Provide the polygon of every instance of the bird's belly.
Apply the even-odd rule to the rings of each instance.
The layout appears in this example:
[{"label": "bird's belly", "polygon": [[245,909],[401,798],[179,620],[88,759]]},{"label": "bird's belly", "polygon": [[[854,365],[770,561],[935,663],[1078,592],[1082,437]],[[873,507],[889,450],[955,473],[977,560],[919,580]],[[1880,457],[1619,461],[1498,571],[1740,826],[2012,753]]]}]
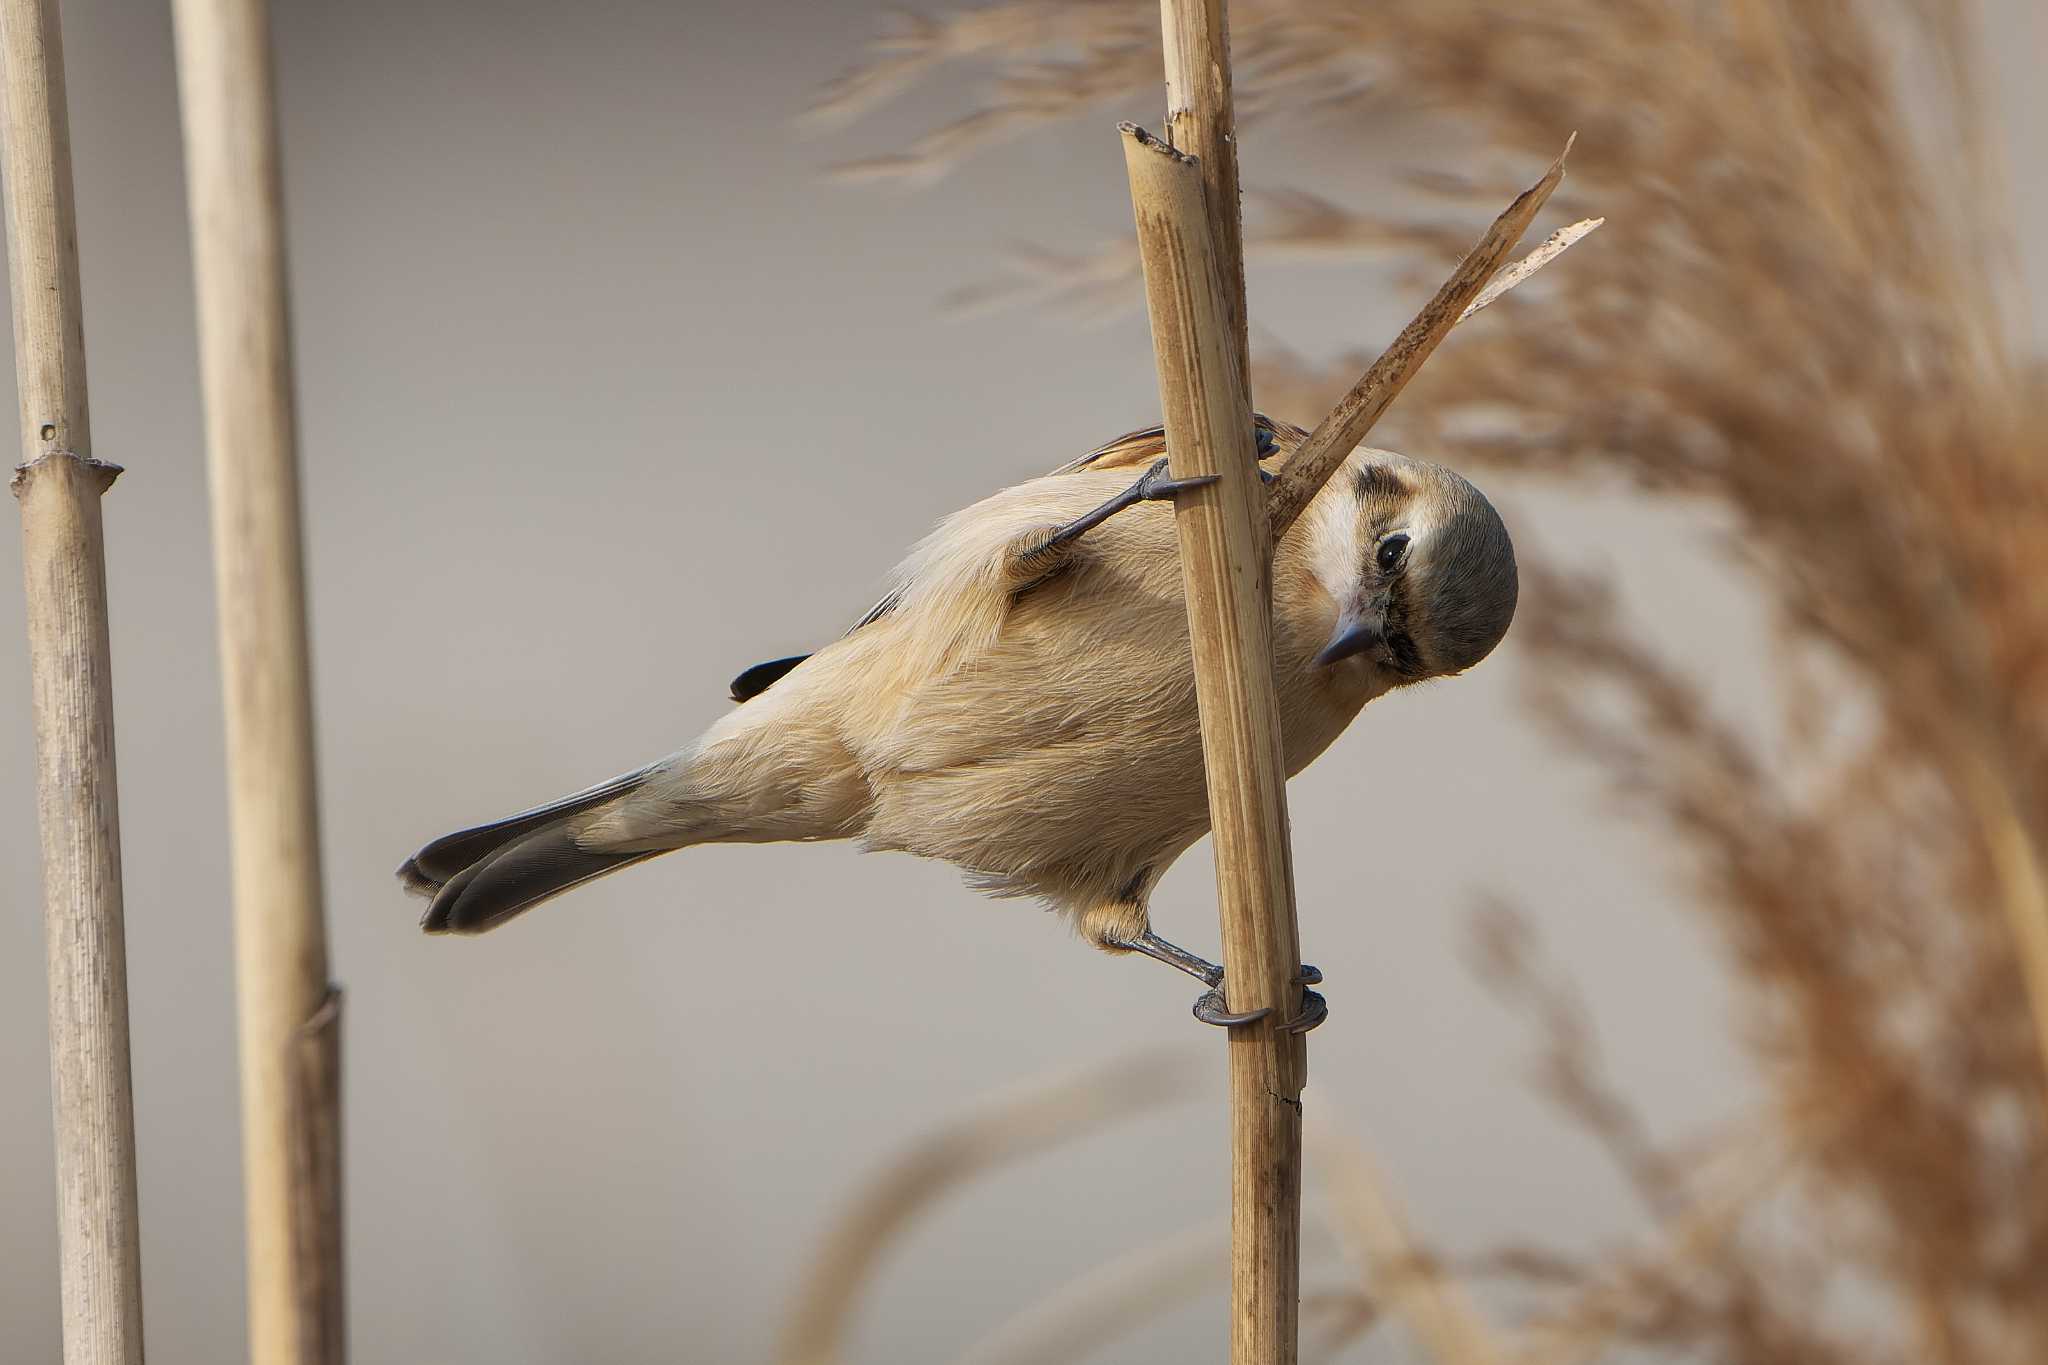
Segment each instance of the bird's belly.
[{"label": "bird's belly", "polygon": [[872,778],[876,801],[864,840],[873,848],[898,849],[955,863],[985,889],[1000,894],[1035,895],[1078,905],[1111,897],[1146,867],[1163,866],[1207,830],[1208,816],[1199,744],[1161,735],[1141,749],[1103,735],[1082,735],[1063,742],[1024,744],[993,751],[981,761],[928,770],[900,770]]},{"label": "bird's belly", "polygon": [[[872,848],[900,850],[953,862],[996,894],[1034,895],[1077,908],[1115,898],[1145,871],[1160,872],[1210,827],[1196,698],[1182,629],[1148,644],[1094,641],[1081,662],[1024,657],[1019,649],[1000,647],[977,665],[908,699],[885,761],[867,768],[875,799],[864,841]],[[1282,724],[1291,776],[1333,742],[1362,704],[1284,666],[1275,682],[1282,690]]]}]

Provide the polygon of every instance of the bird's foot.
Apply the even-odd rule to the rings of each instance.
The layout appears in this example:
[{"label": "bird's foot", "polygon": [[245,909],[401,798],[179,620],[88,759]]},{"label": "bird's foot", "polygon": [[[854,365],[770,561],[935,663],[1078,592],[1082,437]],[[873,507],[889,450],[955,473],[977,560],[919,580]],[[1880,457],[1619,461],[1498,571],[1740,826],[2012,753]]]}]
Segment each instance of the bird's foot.
[{"label": "bird's foot", "polygon": [[[1209,989],[1197,999],[1192,1012],[1197,1020],[1220,1027],[1235,1027],[1257,1022],[1273,1012],[1270,1006],[1239,1014],[1229,1011],[1224,995],[1222,967],[1162,938],[1148,929],[1138,938],[1118,945],[1150,956],[1203,981]],[[1301,1013],[1280,1026],[1285,1032],[1304,1033],[1320,1025],[1328,1017],[1327,1001],[1318,993],[1304,988]],[[1322,982],[1323,974],[1313,965],[1302,964],[1293,982],[1305,988]]]},{"label": "bird's foot", "polygon": [[1064,550],[1083,535],[1121,511],[1145,501],[1169,500],[1179,493],[1213,484],[1220,479],[1220,475],[1208,475],[1179,479],[1167,477],[1169,461],[1162,456],[1136,482],[1093,510],[1044,534],[1041,541],[1015,550],[1017,566],[1025,581],[1017,590],[1026,590],[1061,566]]},{"label": "bird's foot", "polygon": [[[1243,1013],[1228,1013],[1221,985],[1214,987],[1197,999],[1192,1011],[1195,1018],[1209,1024],[1225,1027],[1234,1027],[1258,1021],[1273,1013],[1270,1007]],[[1322,1024],[1328,1017],[1327,1000],[1316,991],[1303,988],[1301,1009],[1297,1016],[1278,1026],[1281,1031],[1296,1034],[1307,1033]],[[1315,968],[1305,964],[1295,981],[1304,987],[1311,982],[1321,980],[1321,973]]]},{"label": "bird's foot", "polygon": [[1301,1011],[1296,1017],[1280,1026],[1283,1031],[1295,1034],[1303,1034],[1321,1025],[1328,1018],[1328,1005],[1324,997],[1316,991],[1303,989]]},{"label": "bird's foot", "polygon": [[1210,989],[1197,999],[1191,1012],[1197,1020],[1211,1025],[1228,1028],[1250,1024],[1265,1018],[1273,1012],[1271,1006],[1240,1013],[1228,1012],[1223,990],[1220,985]]},{"label": "bird's foot", "polygon": [[1207,486],[1219,482],[1221,475],[1213,474],[1177,479],[1166,477],[1169,466],[1169,460],[1163,457],[1153,463],[1134,485],[1133,491],[1140,500],[1167,500],[1179,493]]}]

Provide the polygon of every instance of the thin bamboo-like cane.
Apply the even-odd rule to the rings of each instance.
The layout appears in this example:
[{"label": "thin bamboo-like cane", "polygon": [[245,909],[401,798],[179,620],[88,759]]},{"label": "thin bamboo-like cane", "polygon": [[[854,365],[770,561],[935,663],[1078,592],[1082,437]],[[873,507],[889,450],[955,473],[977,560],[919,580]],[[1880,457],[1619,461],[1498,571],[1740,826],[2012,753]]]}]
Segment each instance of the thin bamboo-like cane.
[{"label": "thin bamboo-like cane", "polygon": [[1286,773],[1271,665],[1269,545],[1253,443],[1236,135],[1224,0],[1160,0],[1171,151],[1126,124],[1125,147],[1172,474],[1178,478],[1220,475],[1213,489],[1185,497],[1176,514],[1211,813],[1227,1004],[1233,1011],[1269,1010],[1264,1020],[1232,1029],[1229,1044],[1232,1144],[1232,1275],[1231,1358],[1235,1365],[1293,1365],[1299,1352],[1301,1090],[1306,1080],[1306,1044],[1280,1026],[1301,1011],[1300,959],[1286,802]]},{"label": "thin bamboo-like cane", "polygon": [[[1522,193],[1500,216],[1440,289],[1280,469],[1267,504],[1271,536],[1276,542],[1365,436],[1454,326],[1491,299],[1481,295],[1560,181],[1571,143],[1537,184]],[[1527,270],[1502,284],[1503,293],[1578,239],[1580,225],[1574,225],[1571,236],[1551,250],[1552,243],[1532,254]]]},{"label": "thin bamboo-like cane", "polygon": [[1167,104],[1165,139],[1169,146],[1196,159],[1199,165],[1228,320],[1228,340],[1238,361],[1245,402],[1250,403],[1247,302],[1244,275],[1241,195],[1225,0],[1161,0],[1162,48]]},{"label": "thin bamboo-like cane", "polygon": [[340,1361],[343,1355],[338,1140],[338,998],[330,990],[322,907],[279,160],[267,5],[261,0],[175,0],[174,17],[194,252],[226,713],[242,1091],[250,1352],[257,1365]]},{"label": "thin bamboo-like cane", "polygon": [[1306,1077],[1303,1039],[1279,1026],[1299,1015],[1302,999],[1279,719],[1271,669],[1269,567],[1249,410],[1199,164],[1128,124],[1124,127],[1126,157],[1147,294],[1171,472],[1177,478],[1218,475],[1215,486],[1180,495],[1176,517],[1189,617],[1215,852],[1227,1006],[1234,1012],[1269,1010],[1265,1019],[1231,1029],[1229,1038],[1233,1171],[1232,1360],[1239,1365],[1291,1365],[1296,1358],[1299,1285],[1301,1091]]},{"label": "thin bamboo-like cane", "polygon": [[1216,485],[1181,497],[1176,516],[1188,609],[1216,861],[1227,1005],[1232,1011],[1266,1011],[1264,1019],[1232,1030],[1230,1044],[1233,1174],[1232,1360],[1238,1365],[1293,1365],[1298,1353],[1301,1125],[1306,1056],[1302,1039],[1281,1027],[1301,1010],[1300,958],[1287,819],[1284,756],[1271,674],[1269,550],[1455,324],[1467,314],[1562,176],[1563,159],[1510,207],[1425,309],[1283,467],[1269,498],[1262,498],[1253,457],[1237,161],[1225,0],[1161,0],[1170,146],[1124,124],[1123,131],[1172,475],[1180,479],[1216,475]]},{"label": "thin bamboo-like cane", "polygon": [[0,0],[0,61],[4,61],[5,193],[23,460],[12,481],[22,515],[46,924],[64,1358],[68,1365],[141,1365],[143,1348],[137,1194],[111,676],[101,497],[119,470],[91,458],[75,221],[61,35],[55,0]]}]

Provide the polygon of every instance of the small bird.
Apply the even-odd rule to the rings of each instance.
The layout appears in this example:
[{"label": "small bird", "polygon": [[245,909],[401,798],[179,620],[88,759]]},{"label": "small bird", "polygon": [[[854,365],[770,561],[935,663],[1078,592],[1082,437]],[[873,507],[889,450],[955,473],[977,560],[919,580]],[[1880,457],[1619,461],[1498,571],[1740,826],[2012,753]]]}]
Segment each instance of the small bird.
[{"label": "small bird", "polygon": [[[1196,1017],[1227,1026],[1263,1016],[1225,1010],[1218,967],[1152,933],[1147,902],[1161,875],[1210,825],[1172,498],[1204,480],[1170,480],[1161,427],[1126,435],[1046,475],[1003,490],[945,519],[894,572],[886,595],[843,636],[813,653],[753,666],[730,685],[736,707],[675,755],[543,807],[433,840],[399,869],[405,887],[432,900],[421,922],[427,933],[479,934],[575,886],[664,853],[702,843],[845,839],[949,861],[996,897],[1036,897],[1069,916],[1083,938],[1112,953],[1142,952],[1205,982]],[[1484,658],[1506,633],[1518,598],[1515,554],[1503,521],[1476,487],[1448,469],[1381,450],[1356,450],[1276,544],[1271,574],[1273,665],[1289,776],[1323,753],[1367,702],[1395,688],[1464,671]],[[1263,477],[1306,438],[1301,429],[1256,416],[1256,452]],[[1292,1029],[1319,1023],[1327,1007],[1310,991]]]}]

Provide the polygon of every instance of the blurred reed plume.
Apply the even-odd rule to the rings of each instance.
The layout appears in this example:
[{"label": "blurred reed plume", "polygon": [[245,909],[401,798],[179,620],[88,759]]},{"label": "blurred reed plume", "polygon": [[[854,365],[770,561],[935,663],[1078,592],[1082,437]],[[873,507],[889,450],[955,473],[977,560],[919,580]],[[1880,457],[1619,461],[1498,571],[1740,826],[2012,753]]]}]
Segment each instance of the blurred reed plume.
[{"label": "blurred reed plume", "polygon": [[1087,1071],[1045,1079],[988,1098],[947,1125],[918,1139],[870,1183],[839,1221],[807,1275],[776,1356],[781,1365],[824,1365],[840,1358],[857,1298],[895,1238],[924,1210],[959,1185],[1044,1150],[1189,1095],[1195,1088],[1195,1057],[1189,1052],[1154,1052],[1122,1057]]},{"label": "blurred reed plume", "polygon": [[[1400,442],[1458,461],[1559,478],[1616,472],[1649,493],[1711,501],[1731,529],[1728,554],[1773,613],[1778,715],[1730,715],[1620,624],[1605,591],[1556,570],[1533,574],[1515,631],[1536,713],[1686,850],[1697,895],[1749,997],[1745,1034],[1772,1102],[1716,1159],[1653,1149],[1623,1098],[1598,1085],[1568,986],[1540,973],[1515,915],[1485,916],[1482,954],[1496,982],[1532,1008],[1551,1039],[1551,1090],[1606,1143],[1666,1226],[1665,1251],[1594,1267],[1513,1251],[1492,1266],[1547,1285],[1558,1302],[1504,1348],[1455,1307],[1425,1339],[1442,1359],[1589,1359],[1618,1344],[1750,1362],[2048,1360],[2048,475],[2048,371],[2022,345],[1995,158],[1977,105],[1971,9],[1941,0],[1550,0],[1240,0],[1231,7],[1240,109],[1250,127],[1284,112],[1363,145],[1383,141],[1386,110],[1431,111],[1464,134],[1473,167],[1540,165],[1574,128],[1579,146],[1553,212],[1606,214],[1608,228],[1514,311],[1454,339],[1393,412]],[[901,153],[847,167],[855,175],[926,177],[1036,125],[1156,99],[1158,14],[1150,0],[1019,0],[900,24],[861,67],[821,94],[813,119],[845,123],[927,76],[965,64],[983,72],[982,103]],[[1249,195],[1248,252],[1403,253],[1429,279],[1510,186],[1429,168],[1402,188],[1324,186]],[[1091,256],[1020,253],[1011,278],[963,303],[1032,298],[1086,312],[1137,305],[1135,255],[1120,243]],[[1369,357],[1319,367],[1255,344],[1258,398],[1268,410],[1313,423]],[[1366,1288],[1391,1311],[1403,1294],[1383,1282]],[[1374,208],[1348,209],[1329,196],[1349,187]]]}]

